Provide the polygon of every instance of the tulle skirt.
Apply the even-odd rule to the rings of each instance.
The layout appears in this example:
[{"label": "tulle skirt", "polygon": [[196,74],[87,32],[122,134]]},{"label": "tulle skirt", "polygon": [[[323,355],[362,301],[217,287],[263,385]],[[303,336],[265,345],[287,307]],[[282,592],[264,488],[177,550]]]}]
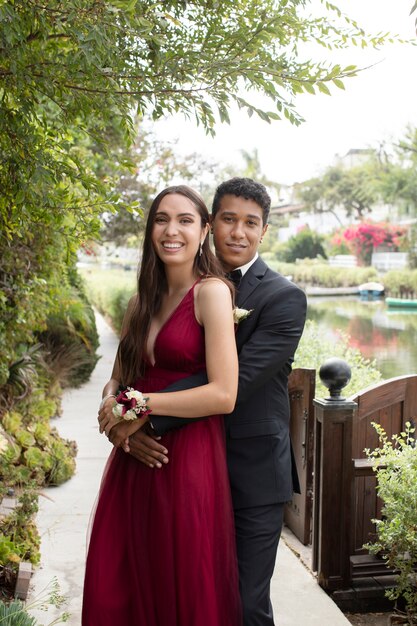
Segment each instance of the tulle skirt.
[{"label": "tulle skirt", "polygon": [[169,452],[169,465],[152,470],[118,448],[112,452],[104,475],[94,518],[86,566],[82,626],[241,626],[241,618],[232,506],[226,465],[223,420],[221,416],[214,416],[169,433],[162,440]]}]

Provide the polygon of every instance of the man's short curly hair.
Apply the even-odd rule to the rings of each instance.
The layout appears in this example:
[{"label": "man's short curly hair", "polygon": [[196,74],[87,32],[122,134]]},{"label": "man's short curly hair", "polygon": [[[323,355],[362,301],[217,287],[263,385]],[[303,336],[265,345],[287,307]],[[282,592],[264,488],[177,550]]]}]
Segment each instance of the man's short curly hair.
[{"label": "man's short curly hair", "polygon": [[217,188],[213,199],[212,208],[212,215],[214,218],[220,207],[221,199],[226,195],[232,195],[254,201],[263,210],[263,224],[267,224],[271,205],[271,199],[264,185],[249,178],[239,177],[235,177],[220,184]]}]

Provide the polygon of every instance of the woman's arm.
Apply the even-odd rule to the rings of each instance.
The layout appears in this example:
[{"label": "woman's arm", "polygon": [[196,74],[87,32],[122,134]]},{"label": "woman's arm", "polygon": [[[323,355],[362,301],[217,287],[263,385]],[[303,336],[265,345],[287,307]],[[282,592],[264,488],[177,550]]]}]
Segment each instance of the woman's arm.
[{"label": "woman's arm", "polygon": [[[156,415],[173,415],[186,418],[192,418],[231,412],[235,404],[237,389],[238,366],[231,296],[229,289],[223,282],[215,279],[207,279],[199,284],[195,302],[196,317],[204,327],[205,332],[206,366],[208,383],[202,386],[182,391],[167,393],[148,393],[144,389],[143,394],[148,398],[147,404]],[[117,437],[118,443],[141,427],[146,419],[136,420],[126,426],[119,423],[117,428],[121,435]],[[103,426],[107,435],[114,425],[111,420]]]},{"label": "woman's arm", "polygon": [[148,404],[154,413],[160,415],[174,415],[179,417],[192,418],[232,412],[235,404],[237,391],[238,366],[231,296],[229,288],[222,281],[215,279],[207,279],[199,284],[195,304],[195,311],[198,321],[204,326],[205,336],[206,367],[208,383],[202,386],[177,392],[163,393],[144,393],[149,399]]},{"label": "woman's arm", "polygon": [[[117,352],[115,359],[110,379],[104,386],[102,394],[102,399],[99,410],[99,423],[101,424],[100,420],[104,417],[106,408],[107,406],[112,407],[115,403],[115,398],[121,386],[118,354]],[[135,305],[137,296],[135,295],[130,300],[123,319],[121,331],[121,339],[126,335],[131,316]],[[100,424],[100,432],[104,432],[103,431]]]}]

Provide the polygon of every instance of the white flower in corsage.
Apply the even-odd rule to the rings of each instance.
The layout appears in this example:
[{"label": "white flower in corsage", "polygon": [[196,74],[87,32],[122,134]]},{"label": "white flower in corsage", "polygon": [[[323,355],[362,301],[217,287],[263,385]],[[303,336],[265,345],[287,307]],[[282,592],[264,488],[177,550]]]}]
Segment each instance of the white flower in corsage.
[{"label": "white flower in corsage", "polygon": [[236,307],[233,309],[233,313],[234,323],[238,325],[239,323],[247,318],[252,313],[253,309],[249,310],[244,309]]},{"label": "white flower in corsage", "polygon": [[130,387],[127,387],[126,389],[120,392],[116,398],[116,403],[112,409],[113,415],[118,418],[130,421],[144,417],[152,411],[147,405],[148,398],[143,396],[141,392]]}]

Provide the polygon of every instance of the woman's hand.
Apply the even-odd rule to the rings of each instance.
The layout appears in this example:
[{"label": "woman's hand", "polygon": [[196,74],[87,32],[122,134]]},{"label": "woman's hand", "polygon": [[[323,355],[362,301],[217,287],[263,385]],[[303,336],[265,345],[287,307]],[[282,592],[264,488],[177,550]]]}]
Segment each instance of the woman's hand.
[{"label": "woman's hand", "polygon": [[100,434],[104,432],[114,446],[118,447],[122,446],[125,451],[129,452],[129,436],[138,431],[148,420],[147,416],[133,420],[125,420],[115,416],[113,413],[113,409],[116,403],[115,397],[110,397],[104,401],[103,405],[99,410],[98,418]]},{"label": "woman's hand", "polygon": [[98,416],[99,428],[100,433],[106,432],[107,436],[111,428],[119,421],[113,414],[112,410],[116,403],[115,397],[109,397],[104,404],[99,410]]}]

